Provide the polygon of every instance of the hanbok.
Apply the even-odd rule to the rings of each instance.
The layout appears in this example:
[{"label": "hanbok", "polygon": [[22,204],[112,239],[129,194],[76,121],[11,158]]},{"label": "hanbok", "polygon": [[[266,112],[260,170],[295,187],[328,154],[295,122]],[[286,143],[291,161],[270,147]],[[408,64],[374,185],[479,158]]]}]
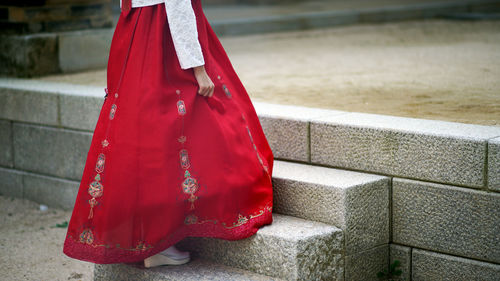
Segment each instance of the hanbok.
[{"label": "hanbok", "polygon": [[182,67],[173,41],[164,3],[134,8],[121,13],[113,36],[107,70],[107,87],[103,93],[104,99],[91,142],[64,244],[63,252],[71,258],[102,264],[139,262],[175,244],[186,237],[210,237],[236,241],[252,236],[263,226],[272,223],[273,192],[272,185],[273,156],[250,98],[232,66],[225,51],[205,17],[200,0],[191,0],[195,17],[199,43],[207,73],[216,86],[212,97],[197,95],[198,85],[192,68]]}]

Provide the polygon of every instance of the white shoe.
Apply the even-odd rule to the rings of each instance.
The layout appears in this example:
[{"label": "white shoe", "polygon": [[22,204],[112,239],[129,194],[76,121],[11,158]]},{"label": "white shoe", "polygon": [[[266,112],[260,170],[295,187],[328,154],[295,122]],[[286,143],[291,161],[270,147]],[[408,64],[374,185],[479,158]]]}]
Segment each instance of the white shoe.
[{"label": "white shoe", "polygon": [[144,266],[147,268],[163,265],[180,265],[189,262],[190,258],[189,252],[182,252],[175,248],[175,246],[172,246],[167,249],[157,254],[147,258],[144,261]]}]

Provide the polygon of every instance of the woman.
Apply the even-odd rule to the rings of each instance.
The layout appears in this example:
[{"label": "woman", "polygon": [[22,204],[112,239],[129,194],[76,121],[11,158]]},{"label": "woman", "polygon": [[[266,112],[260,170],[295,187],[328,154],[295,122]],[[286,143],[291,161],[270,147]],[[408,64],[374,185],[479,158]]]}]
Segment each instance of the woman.
[{"label": "woman", "polygon": [[112,41],[108,65],[106,94],[91,143],[64,245],[63,252],[71,258],[103,264],[139,262],[143,260],[146,267],[168,264],[181,264],[189,261],[190,255],[175,248],[176,243],[186,237],[211,237],[229,240],[244,239],[256,233],[260,227],[272,223],[272,181],[273,156],[249,97],[203,12],[200,0],[124,0],[121,13]]}]

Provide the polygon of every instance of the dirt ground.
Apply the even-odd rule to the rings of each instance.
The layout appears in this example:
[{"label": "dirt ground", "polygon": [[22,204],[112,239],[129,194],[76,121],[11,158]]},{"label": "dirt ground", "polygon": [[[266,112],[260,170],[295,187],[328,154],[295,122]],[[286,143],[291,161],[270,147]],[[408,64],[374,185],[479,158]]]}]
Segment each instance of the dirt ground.
[{"label": "dirt ground", "polygon": [[[358,25],[317,30],[241,36],[220,38],[238,74],[253,100],[273,103],[290,104],[349,111],[362,112],[490,125],[500,125],[500,47],[500,21],[462,21],[429,20],[369,25]],[[95,85],[104,87],[106,83],[106,70],[44,77],[43,80]]]},{"label": "dirt ground", "polygon": [[14,281],[29,280],[57,280],[90,281],[93,277],[93,264],[69,258],[62,252],[64,239],[66,234],[67,227],[57,227],[56,225],[64,225],[64,221],[68,223],[72,212],[49,208],[47,211],[40,211],[39,204],[28,200],[0,196],[0,280],[10,280]]}]

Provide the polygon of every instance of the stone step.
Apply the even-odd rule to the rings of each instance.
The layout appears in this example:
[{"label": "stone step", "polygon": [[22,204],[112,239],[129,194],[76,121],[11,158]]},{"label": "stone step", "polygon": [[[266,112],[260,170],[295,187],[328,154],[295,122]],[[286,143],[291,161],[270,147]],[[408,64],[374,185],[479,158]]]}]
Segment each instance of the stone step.
[{"label": "stone step", "polygon": [[187,237],[177,244],[179,249],[191,251],[193,257],[206,259],[229,266],[233,266],[253,272],[287,280],[344,280],[344,260],[343,247],[344,243],[342,230],[327,224],[305,220],[300,218],[273,213],[273,223],[262,227],[256,234],[244,239],[234,241],[205,237]]},{"label": "stone step", "polygon": [[283,281],[285,280],[254,273],[249,271],[223,265],[199,258],[193,258],[190,262],[182,265],[169,266],[169,265],[152,268],[145,268],[142,263],[130,264],[96,264],[94,267],[94,281],[123,280],[137,280],[160,281],[174,280],[177,281],[202,281],[206,280],[219,281]]},{"label": "stone step", "polygon": [[390,181],[389,177],[305,164],[279,160],[275,160],[273,174],[273,212],[325,223],[335,226],[344,230],[345,234],[346,254],[350,254],[372,248],[389,242],[389,199]]}]

